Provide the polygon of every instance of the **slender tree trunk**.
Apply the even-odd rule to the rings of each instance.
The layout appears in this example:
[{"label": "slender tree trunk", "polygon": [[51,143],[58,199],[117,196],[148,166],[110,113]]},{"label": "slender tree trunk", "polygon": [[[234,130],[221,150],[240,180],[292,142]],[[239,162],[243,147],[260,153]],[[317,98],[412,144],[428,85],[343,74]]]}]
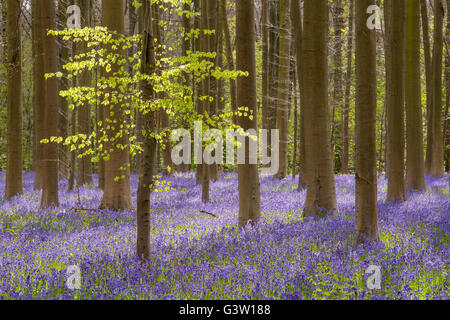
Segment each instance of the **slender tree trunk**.
[{"label": "slender tree trunk", "polygon": [[22,66],[21,62],[22,56],[22,50],[21,39],[22,35],[21,18],[21,1],[15,0],[7,0],[7,15],[8,61],[7,72],[8,84],[7,107],[7,162],[6,175],[5,198],[7,199],[19,194],[23,194],[22,168],[23,164],[22,157],[22,98],[21,81]]},{"label": "slender tree trunk", "polygon": [[[110,158],[105,163],[104,193],[101,205],[101,208],[108,208],[114,210],[121,210],[130,208],[132,204],[131,197],[130,173],[127,137],[125,133],[123,136],[113,141],[127,147],[123,150],[108,143],[107,148],[114,150],[109,153]],[[119,34],[124,34],[124,0],[102,0],[102,12],[103,24],[110,31],[115,31]],[[113,116],[109,120],[119,124],[123,124],[125,119],[124,112],[121,106],[110,102],[107,108],[108,112],[104,112],[104,122],[108,116],[112,112]],[[119,129],[117,125],[106,130],[108,137],[115,137]],[[112,65],[111,74],[118,71],[118,65]]]},{"label": "slender tree trunk", "polygon": [[[147,135],[144,139],[144,151],[140,168],[139,169],[140,175],[137,196],[137,256],[143,260],[148,261],[150,257],[150,236],[151,228],[150,205],[150,198],[154,180],[155,170],[155,164],[157,156],[156,148],[157,144],[156,140]],[[143,37],[142,66],[142,73],[149,75],[153,74],[155,70],[155,63],[154,40],[152,26],[152,11],[151,0],[144,0],[139,15],[140,32]],[[145,129],[153,133],[156,129],[155,116],[153,111],[142,115]],[[154,92],[151,84],[147,82],[142,82],[142,88],[144,99],[152,99]]]},{"label": "slender tree trunk", "polygon": [[304,81],[305,133],[305,140],[306,154],[308,158],[306,168],[307,193],[304,212],[305,215],[317,215],[332,214],[337,208],[332,159],[331,154],[328,97],[327,43],[328,33],[328,2],[324,0],[305,0],[304,7],[303,60],[309,62],[305,64],[303,77]]},{"label": "slender tree trunk", "polygon": [[[343,9],[341,0],[334,0],[334,12],[333,16],[334,24],[334,53],[333,57],[334,63],[334,73],[333,110],[333,118],[338,109],[342,115],[343,107],[343,83],[342,60],[342,31],[344,23],[343,22]],[[341,126],[333,122],[332,125],[332,133],[331,137],[332,149],[332,153],[334,160],[336,172],[340,172],[342,165],[341,153],[342,142],[338,139],[342,136],[339,131]]]},{"label": "slender tree trunk", "polygon": [[[231,39],[228,21],[227,15],[226,4],[227,0],[220,0],[220,7],[221,17],[224,35],[225,45],[225,50],[228,70],[235,70],[233,54]],[[236,80],[230,78],[229,82],[230,88],[231,103],[231,107],[233,112],[237,111],[236,96]],[[235,122],[237,117],[233,116]]]},{"label": "slender tree trunk", "polygon": [[[41,208],[45,208],[59,205],[58,192],[58,144],[51,142],[44,144],[42,164],[43,168],[43,187],[41,201]],[[53,0],[43,0],[41,8],[42,12],[41,20],[41,24],[43,36],[44,62],[44,73],[56,73],[58,69],[57,57],[58,53],[56,37],[46,34],[47,30],[56,30],[56,17],[55,4]],[[58,136],[58,104],[59,100],[58,85],[59,81],[57,77],[52,77],[41,81],[45,81],[45,102],[44,139],[49,139]]]},{"label": "slender tree trunk", "polygon": [[401,1],[389,0],[387,9],[389,13],[388,17],[391,19],[389,24],[390,28],[386,28],[387,43],[389,43],[388,50],[390,50],[390,54],[386,56],[387,62],[387,67],[391,71],[386,74],[386,82],[387,92],[386,96],[387,118],[387,130],[388,164],[387,169],[388,180],[387,201],[405,201],[404,172],[404,106],[404,64],[405,44],[404,40],[405,30],[405,2]]},{"label": "slender tree trunk", "polygon": [[300,159],[298,188],[299,190],[304,188],[306,184],[305,176],[306,166],[305,141],[304,138],[304,109],[305,111],[304,103],[305,99],[304,96],[304,92],[303,65],[304,61],[302,57],[303,53],[303,42],[302,35],[303,33],[302,18],[300,10],[300,0],[291,0],[291,15],[292,29],[294,33],[295,37],[296,65],[297,69],[296,72],[298,80],[300,92],[300,119],[299,123],[300,143],[300,148],[299,157]]},{"label": "slender tree trunk", "polygon": [[[254,5],[254,0],[236,0],[236,37],[237,69],[248,72],[248,77],[239,77],[237,81],[237,102],[239,106],[246,106],[256,114],[257,110],[256,66],[255,51]],[[260,184],[257,164],[249,164],[249,137],[245,137],[245,142],[246,164],[238,164],[239,213],[239,226],[244,226],[250,223],[257,223],[260,216],[261,207],[260,198]],[[251,118],[242,116],[238,118],[238,123],[244,130],[257,129],[257,121],[256,117]]]},{"label": "slender tree trunk", "polygon": [[446,172],[450,172],[450,116],[449,112],[450,108],[450,0],[447,0],[447,16],[446,39],[446,66],[445,70],[446,92],[446,104],[444,122],[444,141],[445,163]]},{"label": "slender tree trunk", "polygon": [[429,24],[428,9],[427,0],[420,0],[421,11],[423,46],[425,61],[426,94],[427,108],[427,144],[426,149],[425,172],[426,174],[430,174],[431,162],[432,130],[431,121],[432,94],[432,74],[430,34],[429,28]]},{"label": "slender tree trunk", "polygon": [[268,111],[269,103],[268,99],[269,89],[269,31],[268,8],[269,7],[268,2],[271,0],[261,0],[262,12],[262,27],[261,25],[262,34],[262,95],[261,101],[262,107],[262,126],[265,130],[269,129],[268,124]]},{"label": "slender tree trunk", "polygon": [[[59,155],[59,174],[62,179],[69,179],[70,172],[69,153],[68,145],[60,144],[58,145]],[[68,103],[66,99],[60,96],[59,107],[60,105],[59,114],[59,136],[65,139],[68,135]],[[59,29],[62,30],[66,28],[67,12],[66,14],[67,6],[67,2],[61,0],[58,5],[58,15]],[[68,62],[70,51],[68,44],[63,41],[60,41],[59,46],[60,46],[59,61],[59,68],[62,69],[62,66]],[[61,90],[65,90],[69,89],[69,80],[67,77],[63,77],[60,82]]]},{"label": "slender tree trunk", "polygon": [[280,131],[279,164],[279,169],[276,178],[283,179],[287,177],[287,154],[289,138],[289,127],[288,119],[289,111],[290,65],[290,46],[291,42],[290,27],[290,19],[289,0],[280,0],[280,24],[279,47],[278,83],[277,104],[277,127]]},{"label": "slender tree trunk", "polygon": [[[214,52],[217,54],[218,49],[217,32],[218,32],[217,28],[218,24],[217,24],[219,4],[218,1],[220,0],[208,0],[208,29],[216,33],[213,35],[209,36],[209,52]],[[218,82],[216,78],[212,76],[209,77],[210,84],[209,89],[209,97],[215,100],[209,103],[209,113],[211,116],[217,114],[216,105],[217,107],[216,95],[218,84]],[[216,163],[208,165],[209,169],[209,175],[211,180],[216,181],[218,180],[218,168]],[[217,59],[212,59],[211,62],[215,63]],[[214,156],[214,151],[212,153]]]},{"label": "slender tree trunk", "polygon": [[297,87],[297,73],[295,70],[294,75],[293,87],[294,109],[294,140],[293,149],[292,170],[292,177],[294,180],[296,176],[297,162],[298,139],[298,126],[299,128],[298,121],[298,108]]},{"label": "slender tree trunk", "polygon": [[[77,173],[77,186],[89,185],[93,182],[92,173],[92,164],[90,155],[86,155],[79,159],[78,158]],[[84,105],[79,108],[77,112],[78,120],[78,133],[81,134],[89,135],[91,131],[90,124],[90,120],[91,106],[87,101]],[[91,0],[79,0],[81,12],[82,28],[89,27],[91,26]],[[92,73],[88,70],[84,70],[79,77],[79,87],[91,87],[92,81]],[[86,53],[89,50],[86,43],[82,42],[77,44],[78,54]],[[87,150],[79,150],[80,154],[82,154]]]},{"label": "slender tree trunk", "polygon": [[42,189],[43,181],[43,162],[42,164],[44,145],[40,143],[44,136],[45,99],[44,61],[43,41],[42,22],[42,8],[40,2],[37,0],[32,0],[32,7],[33,41],[34,62],[33,71],[34,72],[33,79],[34,108],[35,112],[34,119],[36,152],[35,154],[36,160],[34,190],[38,190]]},{"label": "slender tree trunk", "polygon": [[407,4],[406,29],[406,119],[406,137],[407,145],[406,168],[406,188],[419,190],[425,188],[424,165],[423,132],[422,117],[420,71],[420,0],[409,0]]},{"label": "slender tree trunk", "polygon": [[[205,31],[208,30],[208,10],[209,0],[201,0],[201,19],[200,46],[202,52],[209,52],[209,37]],[[203,159],[201,167],[202,197],[202,202],[209,202],[210,200],[209,190],[210,180],[209,167]],[[207,97],[209,93],[210,83],[210,77],[206,76],[202,81],[201,88],[201,92],[200,96]],[[203,99],[201,103],[202,103],[202,113],[209,112],[209,99]],[[202,149],[202,157],[203,155],[203,147]]]},{"label": "slender tree trunk", "polygon": [[444,175],[444,152],[442,124],[442,91],[443,57],[443,24],[445,13],[444,4],[443,0],[435,0],[434,3],[435,16],[434,27],[434,42],[432,64],[432,105],[430,119],[431,119],[432,133],[430,167],[429,175],[440,177]]},{"label": "slender tree trunk", "polygon": [[352,79],[353,69],[352,65],[353,55],[353,36],[354,14],[354,0],[350,0],[349,11],[348,29],[347,42],[347,68],[346,75],[345,98],[345,103],[343,114],[342,143],[343,143],[342,164],[342,174],[348,174],[349,168],[349,142],[350,138],[349,131],[350,100],[350,94]]},{"label": "slender tree trunk", "polygon": [[356,119],[356,155],[355,159],[356,171],[356,200],[355,204],[356,212],[356,238],[358,242],[369,240],[378,240],[377,205],[377,184],[376,161],[376,100],[377,92],[376,69],[376,30],[369,30],[367,27],[367,15],[366,11],[369,6],[375,4],[375,0],[356,0]]}]

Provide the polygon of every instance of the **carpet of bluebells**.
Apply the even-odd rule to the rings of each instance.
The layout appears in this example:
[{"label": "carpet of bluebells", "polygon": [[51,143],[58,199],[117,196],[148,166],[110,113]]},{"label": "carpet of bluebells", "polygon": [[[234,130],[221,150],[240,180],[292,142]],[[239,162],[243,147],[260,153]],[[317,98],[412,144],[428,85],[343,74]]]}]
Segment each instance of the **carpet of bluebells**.
[{"label": "carpet of bluebells", "polygon": [[[152,264],[142,264],[135,258],[135,210],[120,212],[101,211],[94,209],[99,206],[102,194],[94,187],[81,188],[69,194],[65,181],[60,182],[60,208],[43,211],[39,209],[40,193],[33,191],[33,174],[24,174],[25,194],[9,201],[0,198],[0,299],[449,299],[450,225],[449,176],[439,179],[427,178],[427,189],[420,192],[407,192],[407,201],[402,203],[385,203],[387,184],[385,176],[379,175],[378,196],[380,242],[370,244],[355,244],[354,229],[354,197],[355,189],[353,176],[336,176],[339,213],[323,220],[303,219],[301,214],[306,194],[305,190],[299,192],[293,179],[275,181],[270,178],[262,178],[261,185],[263,218],[256,228],[240,229],[236,228],[238,209],[237,178],[235,174],[224,174],[220,180],[211,184],[211,204],[202,204],[200,186],[196,186],[194,174],[182,174],[166,178],[175,190],[152,194]],[[80,266],[82,277],[81,290],[70,290],[67,285],[67,268],[72,265]],[[368,290],[366,271],[370,264],[381,267],[381,289]],[[132,176],[133,198],[136,198],[137,176]],[[0,172],[0,192],[4,190],[5,176]],[[83,207],[94,210],[79,210],[81,201]],[[202,212],[212,213],[217,217]]]}]

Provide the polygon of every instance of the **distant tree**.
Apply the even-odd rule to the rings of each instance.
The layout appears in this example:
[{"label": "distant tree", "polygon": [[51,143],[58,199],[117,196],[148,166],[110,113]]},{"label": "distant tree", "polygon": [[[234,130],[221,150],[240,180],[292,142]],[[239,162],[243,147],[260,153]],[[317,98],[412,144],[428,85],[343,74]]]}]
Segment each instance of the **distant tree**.
[{"label": "distant tree", "polygon": [[277,113],[276,117],[277,121],[277,127],[280,131],[279,162],[279,168],[276,177],[279,179],[284,179],[287,175],[287,156],[289,137],[289,117],[290,103],[289,99],[290,91],[290,61],[291,45],[290,8],[290,0],[280,0],[279,4],[280,16],[279,52],[277,99],[276,101],[277,109]]},{"label": "distant tree", "polygon": [[[92,173],[92,164],[90,155],[85,155],[78,160],[77,165],[77,185],[79,186],[92,184],[93,180]],[[77,112],[78,120],[77,118],[78,133],[88,135],[91,131],[90,117],[91,109],[89,102],[87,102],[78,108]],[[78,2],[80,6],[81,14],[81,28],[91,27],[92,21],[92,15],[91,10],[92,4],[92,0],[79,0]],[[92,70],[85,70],[78,76],[78,82],[79,86],[88,87],[92,85]],[[87,42],[82,42],[77,45],[77,54],[82,54],[88,51]],[[84,153],[84,150],[80,150],[81,153]]]}]

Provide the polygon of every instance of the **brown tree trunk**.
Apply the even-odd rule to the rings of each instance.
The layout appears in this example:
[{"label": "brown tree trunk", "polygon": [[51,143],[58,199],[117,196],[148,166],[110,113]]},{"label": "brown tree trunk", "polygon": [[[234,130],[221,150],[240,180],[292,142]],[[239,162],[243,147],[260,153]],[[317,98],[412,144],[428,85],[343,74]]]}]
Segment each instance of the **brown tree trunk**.
[{"label": "brown tree trunk", "polygon": [[289,138],[289,128],[288,117],[289,113],[290,75],[290,46],[291,42],[290,27],[290,19],[289,0],[280,0],[280,23],[279,46],[278,84],[277,101],[277,127],[280,131],[279,164],[279,168],[275,178],[284,179],[287,175],[287,154]]},{"label": "brown tree trunk", "polygon": [[366,240],[378,240],[377,205],[377,185],[376,162],[376,102],[377,92],[376,69],[376,30],[369,30],[367,27],[367,15],[366,11],[369,6],[375,4],[375,0],[356,0],[356,96],[356,154],[355,158],[356,172],[355,176],[356,180],[355,203],[356,215],[355,219],[356,235],[357,242],[362,242]]},{"label": "brown tree trunk", "polygon": [[386,96],[387,120],[387,162],[387,172],[388,180],[387,201],[405,201],[404,172],[404,111],[405,113],[404,105],[405,101],[404,96],[404,64],[405,44],[404,40],[405,32],[405,2],[401,1],[389,0],[387,5],[389,24],[390,28],[386,28],[386,34],[388,46],[387,50],[391,53],[386,55],[386,66],[389,70],[386,75],[386,84],[387,92]]},{"label": "brown tree trunk", "polygon": [[349,126],[350,104],[350,94],[352,79],[353,69],[352,65],[353,55],[353,39],[354,17],[354,0],[350,0],[349,11],[348,29],[347,42],[347,66],[346,77],[345,96],[345,100],[343,114],[342,142],[343,146],[342,159],[342,166],[341,170],[343,174],[348,174],[349,168],[349,142],[350,138],[349,133]]},{"label": "brown tree trunk", "polygon": [[[238,105],[248,107],[255,115],[257,111],[256,64],[255,53],[254,4],[254,0],[236,0],[236,55],[237,69],[248,72],[248,77],[239,77],[237,80],[237,101]],[[249,137],[245,137],[245,142],[246,164],[238,164],[239,213],[239,226],[241,227],[251,223],[257,223],[259,219],[261,210],[260,195],[260,184],[257,164],[249,164]],[[257,130],[257,117],[250,118],[242,116],[238,118],[238,123],[244,130],[253,129]]]},{"label": "brown tree trunk", "polygon": [[343,114],[343,83],[342,60],[342,31],[344,23],[343,22],[343,9],[341,0],[334,0],[334,7],[333,21],[334,25],[334,53],[333,57],[334,63],[334,77],[333,81],[334,85],[333,96],[333,116],[331,140],[332,148],[332,154],[334,161],[335,172],[341,172],[342,162],[341,156],[342,154],[341,149],[342,145],[342,141],[338,141],[342,134],[339,131],[342,126],[334,122],[335,115],[338,110]]},{"label": "brown tree trunk", "polygon": [[[207,35],[205,31],[208,30],[208,5],[210,4],[209,0],[201,0],[201,19],[200,44],[201,52],[209,52],[209,35]],[[210,200],[209,190],[210,180],[209,168],[203,158],[201,168],[202,195],[202,202],[209,202]],[[204,97],[209,95],[210,81],[210,77],[206,76],[202,81],[201,86],[201,91],[200,96]],[[202,113],[209,113],[209,99],[203,99],[202,103]],[[202,158],[203,156],[203,150],[202,152]]]},{"label": "brown tree trunk", "polygon": [[302,57],[303,52],[302,45],[303,41],[302,36],[303,33],[302,18],[300,10],[300,0],[291,0],[291,13],[292,29],[295,35],[296,57],[296,65],[297,69],[296,71],[299,85],[300,93],[300,119],[299,123],[300,139],[300,149],[299,156],[300,160],[299,171],[299,177],[298,188],[299,190],[305,187],[306,183],[305,177],[306,163],[305,145],[304,134],[304,109],[305,111],[304,102],[304,92],[303,65],[304,61]]},{"label": "brown tree trunk", "polygon": [[33,38],[33,51],[34,57],[33,74],[33,81],[34,109],[35,113],[34,117],[35,137],[35,144],[36,150],[35,155],[36,161],[34,187],[34,190],[38,190],[42,189],[43,181],[43,164],[42,162],[44,145],[40,143],[44,136],[45,98],[44,62],[43,42],[42,21],[42,8],[38,0],[32,0],[32,16]]},{"label": "brown tree trunk", "polygon": [[423,134],[422,115],[420,73],[420,0],[409,0],[407,4],[406,29],[406,96],[406,137],[407,145],[406,168],[406,188],[419,190],[425,188],[424,163]]},{"label": "brown tree trunk", "polygon": [[[61,179],[69,179],[70,171],[69,148],[63,144],[58,144],[59,156],[59,172]],[[59,114],[59,136],[65,139],[68,135],[68,103],[66,99],[62,97],[60,97],[59,107],[60,105]],[[61,0],[58,5],[58,13],[59,29],[62,30],[66,28],[67,14],[66,12],[67,8],[67,2]],[[70,53],[70,46],[64,41],[60,41],[59,68],[62,69],[62,66],[68,62]],[[69,80],[67,77],[63,77],[60,82],[61,90],[66,90],[70,88]]]},{"label": "brown tree trunk", "polygon": [[430,169],[429,174],[436,177],[440,177],[444,175],[444,146],[442,126],[442,91],[443,57],[443,25],[445,13],[444,4],[443,0],[435,0],[434,3],[435,17],[434,26],[434,40],[432,64],[432,104],[430,117],[432,129],[432,137],[430,155]]},{"label": "brown tree trunk", "polygon": [[431,166],[431,157],[432,135],[431,117],[432,97],[432,74],[430,34],[429,28],[429,24],[428,9],[427,0],[420,0],[421,9],[422,31],[423,42],[423,46],[425,61],[426,94],[427,108],[427,139],[425,167],[425,173],[429,174]]},{"label": "brown tree trunk", "polygon": [[328,30],[328,2],[324,0],[305,0],[304,5],[303,55],[305,61],[303,78],[305,116],[305,142],[307,161],[306,169],[307,193],[304,211],[304,215],[318,215],[333,214],[337,209],[336,197],[330,141],[330,128],[328,100],[328,68],[327,58],[328,52],[327,48]]},{"label": "brown tree trunk", "polygon": [[262,93],[261,102],[262,106],[262,127],[265,129],[269,129],[268,124],[268,111],[269,103],[268,99],[269,89],[269,31],[268,8],[268,2],[271,0],[261,0],[262,12],[262,25],[261,27],[262,33]]},{"label": "brown tree trunk", "polygon": [[[123,134],[122,138],[118,138],[113,142],[127,147],[123,150],[110,143],[106,144],[109,151],[112,147],[113,151],[109,153],[109,160],[105,162],[104,175],[105,173],[103,200],[102,198],[101,208],[108,208],[114,210],[121,210],[130,208],[132,205],[131,197],[130,174],[127,135]],[[124,34],[124,0],[102,0],[102,13],[103,25],[113,32],[115,31],[119,34]],[[123,124],[125,119],[124,112],[121,106],[110,102],[104,111],[104,120],[108,119],[118,124]],[[119,126],[113,126],[105,131],[108,137],[115,137],[119,129]],[[113,65],[111,69],[111,74],[118,71],[119,65]],[[107,117],[112,113],[112,117]]]},{"label": "brown tree trunk", "polygon": [[[92,173],[92,167],[91,156],[86,155],[79,159],[78,158],[77,169],[77,186],[89,185],[93,182]],[[78,134],[84,134],[88,136],[91,132],[90,123],[91,106],[87,101],[84,105],[79,108],[77,112],[78,120]],[[83,28],[91,26],[91,0],[79,0],[79,3],[81,11],[81,27]],[[86,70],[80,74],[79,79],[78,86],[83,87],[91,87],[92,77],[92,71]],[[77,44],[78,54],[84,53],[88,51],[87,44],[83,42]],[[83,154],[86,150],[82,149],[78,153]]]},{"label": "brown tree trunk", "polygon": [[[51,142],[44,144],[42,161],[43,171],[43,187],[41,199],[41,208],[45,208],[59,205],[58,192],[58,144]],[[56,30],[56,17],[55,4],[53,0],[43,0],[41,8],[41,25],[43,36],[44,66],[44,73],[56,73],[58,69],[57,57],[58,53],[56,37],[46,34],[47,30]],[[58,83],[59,81],[57,77],[52,77],[41,81],[45,81],[45,102],[44,139],[49,139],[58,136],[58,117],[59,103]]]},{"label": "brown tree trunk", "polygon": [[[234,61],[230,33],[227,15],[226,4],[227,0],[220,0],[220,10],[221,14],[222,26],[224,34],[226,59],[227,61],[227,66],[229,70],[235,70]],[[230,78],[229,82],[230,88],[231,104],[231,108],[233,112],[237,111],[236,100],[236,80]],[[236,121],[236,116],[232,118]]]},{"label": "brown tree trunk", "polygon": [[21,1],[15,0],[7,0],[7,18],[8,58],[7,73],[8,83],[7,106],[7,162],[6,175],[5,200],[23,192],[22,169],[23,162],[22,159],[22,94],[21,85],[22,62],[21,64],[22,54],[22,50],[21,39],[22,35],[21,18]]},{"label": "brown tree trunk", "polygon": [[[150,204],[150,198],[154,180],[155,170],[155,164],[157,156],[156,148],[157,144],[156,140],[147,135],[144,139],[144,152],[141,160],[141,166],[139,169],[140,175],[137,194],[137,240],[136,249],[137,255],[141,260],[148,261],[150,257],[150,237],[151,227]],[[153,74],[155,70],[155,64],[154,39],[152,27],[152,8],[150,0],[144,0],[142,6],[139,10],[139,16],[140,32],[143,37],[142,66],[142,73],[149,75]],[[150,112],[142,115],[143,123],[143,127],[151,132],[155,132],[156,128],[155,117],[155,112]],[[143,97],[147,100],[152,99],[154,94],[152,86],[149,82],[142,82]]]}]

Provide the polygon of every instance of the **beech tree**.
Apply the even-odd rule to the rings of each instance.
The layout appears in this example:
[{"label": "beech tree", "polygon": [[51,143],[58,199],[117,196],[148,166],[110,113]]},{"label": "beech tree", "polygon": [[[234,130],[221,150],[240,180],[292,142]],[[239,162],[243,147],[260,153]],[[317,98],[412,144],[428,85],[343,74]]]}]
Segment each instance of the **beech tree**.
[{"label": "beech tree", "polygon": [[22,71],[22,47],[21,38],[22,32],[21,19],[21,1],[15,0],[7,0],[7,36],[8,42],[7,46],[8,54],[7,68],[8,82],[7,109],[7,164],[6,175],[5,198],[10,198],[18,194],[23,193],[22,170],[22,92],[21,87],[22,79],[21,75]]},{"label": "beech tree", "polygon": [[360,242],[368,240],[378,240],[377,203],[376,143],[376,108],[377,90],[376,67],[376,29],[369,30],[367,26],[367,21],[368,17],[367,10],[368,7],[375,4],[375,0],[356,0],[356,26],[355,30],[356,44],[356,144],[355,164],[356,166],[355,179],[355,214],[356,240]]},{"label": "beech tree", "polygon": [[[43,183],[41,201],[41,208],[59,205],[58,190],[58,145],[54,142],[50,138],[58,136],[58,123],[59,81],[57,77],[53,76],[46,79],[40,79],[40,81],[45,81],[45,108],[43,138],[46,142],[43,148],[42,162],[43,172]],[[58,54],[57,41],[55,37],[46,33],[50,30],[56,30],[56,19],[55,2],[52,0],[43,0],[40,10],[41,16],[41,29],[43,42],[44,62],[44,74],[55,74],[58,70]]]},{"label": "beech tree", "polygon": [[443,70],[443,25],[445,13],[444,4],[443,0],[434,0],[434,8],[435,14],[433,40],[432,75],[432,93],[430,117],[431,126],[432,130],[430,134],[431,136],[431,143],[428,173],[433,176],[439,177],[444,175],[444,145],[442,121],[442,86],[443,82],[442,78]]},{"label": "beech tree", "polygon": [[406,140],[407,144],[406,167],[406,187],[409,189],[422,189],[425,187],[424,166],[423,131],[422,118],[421,90],[420,65],[420,0],[407,1],[406,28],[406,110]]},{"label": "beech tree", "polygon": [[[254,0],[236,0],[236,65],[237,69],[248,73],[247,77],[239,77],[237,80],[237,105],[246,107],[256,115],[257,106],[255,42],[254,13]],[[244,226],[249,223],[254,223],[258,222],[261,212],[260,184],[257,164],[250,164],[249,157],[250,141],[251,137],[246,136],[244,144],[240,147],[245,147],[246,160],[245,164],[238,164],[239,213],[239,226]],[[253,129],[257,129],[257,117],[242,116],[238,117],[238,123],[243,130]]]},{"label": "beech tree", "polygon": [[387,119],[387,170],[388,182],[387,201],[405,200],[404,173],[404,108],[404,63],[405,43],[404,39],[405,19],[405,1],[388,0],[385,2],[387,14],[386,19],[390,19],[386,27],[387,49],[389,52],[386,56],[386,84],[387,92],[386,97]]},{"label": "beech tree", "polygon": [[[120,104],[109,102],[108,106],[103,107],[103,118],[104,126],[110,125],[105,129],[110,140],[106,147],[113,150],[104,164],[104,194],[102,200],[101,207],[116,210],[128,209],[132,204],[131,197],[130,174],[130,168],[129,157],[127,148],[128,144],[128,137],[124,134],[117,134],[120,130],[120,125],[124,125],[124,112]],[[103,24],[109,31],[124,35],[124,0],[102,0],[102,14]],[[117,65],[111,65],[111,71],[106,73],[112,75],[121,68]]]},{"label": "beech tree", "polygon": [[324,210],[330,213],[337,210],[336,196],[330,140],[330,128],[328,98],[328,65],[327,61],[328,15],[328,2],[324,0],[304,0],[304,9],[303,52],[304,67],[303,80],[305,119],[305,151],[307,158],[306,171],[307,193],[304,211],[306,215],[322,215]]}]

